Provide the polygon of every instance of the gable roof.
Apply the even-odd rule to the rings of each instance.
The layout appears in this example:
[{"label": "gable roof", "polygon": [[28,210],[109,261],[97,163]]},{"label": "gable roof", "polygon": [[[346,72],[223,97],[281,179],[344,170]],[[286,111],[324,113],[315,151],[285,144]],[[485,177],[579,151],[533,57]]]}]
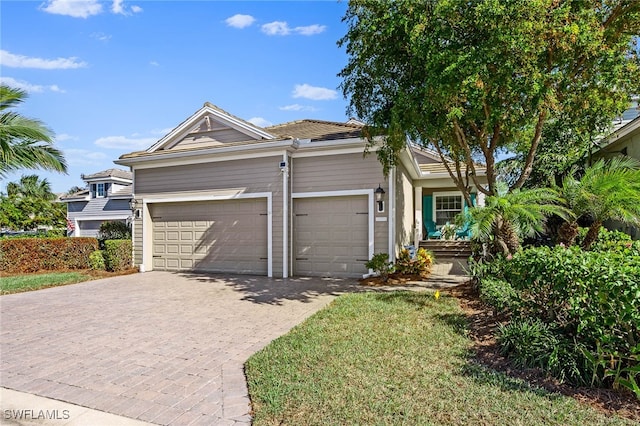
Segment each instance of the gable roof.
[{"label": "gable roof", "polygon": [[[199,130],[207,132],[214,132],[227,129],[232,129],[245,135],[248,140],[255,140],[274,139],[274,136],[263,129],[251,123],[233,115],[222,109],[206,101],[201,108],[171,131],[148,149],[145,152],[152,153],[172,146],[188,135]],[[211,124],[214,120],[217,124]]]}]

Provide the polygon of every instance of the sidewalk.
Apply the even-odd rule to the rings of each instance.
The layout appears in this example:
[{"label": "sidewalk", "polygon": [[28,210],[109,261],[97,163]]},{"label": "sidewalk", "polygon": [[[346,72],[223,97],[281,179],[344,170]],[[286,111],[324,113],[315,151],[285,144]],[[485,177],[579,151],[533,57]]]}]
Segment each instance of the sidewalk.
[{"label": "sidewalk", "polygon": [[152,424],[144,422],[60,401],[46,398],[27,393],[15,391],[10,389],[0,388],[0,403],[1,413],[0,424],[14,426],[29,426],[33,425],[48,426],[143,426]]}]

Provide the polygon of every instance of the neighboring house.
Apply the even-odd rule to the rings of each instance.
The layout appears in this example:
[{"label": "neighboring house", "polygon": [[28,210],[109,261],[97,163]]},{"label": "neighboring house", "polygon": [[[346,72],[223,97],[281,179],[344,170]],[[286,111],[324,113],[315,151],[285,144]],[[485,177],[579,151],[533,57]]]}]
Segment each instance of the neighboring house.
[{"label": "neighboring house", "polygon": [[[602,140],[599,144],[599,149],[592,154],[592,162],[602,158],[608,159],[614,156],[626,156],[634,158],[640,161],[640,117],[636,99],[635,112],[633,108],[626,112],[628,116],[636,118],[626,120],[616,127],[610,136]],[[608,229],[615,230],[620,230],[630,235],[635,239],[640,239],[640,229],[637,227],[625,225],[615,221],[609,221],[604,224]]]},{"label": "neighboring house", "polygon": [[270,277],[307,276],[360,276],[368,271],[363,264],[375,253],[390,253],[392,260],[404,245],[417,243],[423,236],[423,222],[434,220],[444,223],[463,209],[463,199],[435,153],[407,146],[387,180],[374,153],[364,156],[366,141],[361,135],[362,124],[354,120],[344,123],[304,119],[261,129],[206,102],[203,107],[148,149],[123,155],[115,163],[130,167],[133,173],[135,213],[133,230],[134,262],[142,270],[199,270],[266,275]]},{"label": "neighboring house", "polygon": [[132,214],[129,204],[132,197],[132,173],[128,171],[119,169],[110,169],[93,174],[80,176],[87,185],[87,189],[60,198],[61,202],[67,203],[67,219],[70,236],[96,237],[102,223],[108,221],[120,221],[125,222],[131,219]]}]

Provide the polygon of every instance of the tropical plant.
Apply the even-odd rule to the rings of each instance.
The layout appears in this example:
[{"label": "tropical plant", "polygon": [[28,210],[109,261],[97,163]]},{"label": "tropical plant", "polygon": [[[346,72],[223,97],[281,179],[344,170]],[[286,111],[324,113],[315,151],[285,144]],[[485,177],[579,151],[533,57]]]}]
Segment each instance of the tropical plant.
[{"label": "tropical plant", "polygon": [[7,184],[7,196],[0,197],[0,226],[15,230],[30,230],[42,226],[51,226],[55,228],[61,228],[66,226],[66,208],[64,204],[55,202],[56,196],[51,190],[49,182],[45,179],[41,179],[36,175],[27,175],[21,177],[18,182],[11,182]]},{"label": "tropical plant", "polygon": [[[520,188],[531,174],[545,123],[560,120],[580,135],[598,134],[608,128],[613,118],[625,109],[640,80],[640,52],[635,47],[635,36],[640,30],[640,1],[610,0],[603,2],[540,0],[502,2],[495,0],[437,0],[422,2],[410,0],[351,0],[343,19],[348,25],[347,33],[339,42],[348,55],[348,63],[340,73],[343,93],[349,100],[349,112],[368,124],[365,130],[370,145],[380,144],[377,154],[386,171],[396,164],[409,139],[437,151],[455,184],[470,206],[472,186],[487,195],[498,195],[496,159],[505,149],[523,158],[510,189]],[[487,187],[478,179],[477,163],[483,163],[488,181]]]},{"label": "tropical plant", "polygon": [[62,152],[53,146],[53,134],[41,121],[25,117],[18,113],[10,110],[20,105],[26,99],[27,95],[25,91],[0,84],[0,177],[19,169],[42,169],[66,173],[67,166]]},{"label": "tropical plant", "polygon": [[365,267],[372,270],[386,282],[388,279],[389,275],[394,269],[393,263],[389,261],[389,257],[387,253],[377,253],[369,260],[365,263]]},{"label": "tropical plant", "polygon": [[548,188],[539,188],[524,190],[516,189],[511,192],[505,183],[499,182],[496,186],[496,196],[487,196],[485,207],[474,207],[468,210],[473,219],[472,232],[476,238],[492,243],[494,253],[500,253],[507,256],[516,252],[520,247],[520,240],[525,237],[529,237],[541,232],[546,218],[552,215],[557,215],[564,218],[572,217],[572,213],[565,207],[559,204],[563,201],[555,190]]},{"label": "tropical plant", "polygon": [[602,159],[585,169],[583,176],[579,180],[574,173],[564,179],[559,189],[566,201],[566,206],[574,212],[574,220],[564,222],[559,231],[559,240],[566,245],[572,245],[579,231],[577,220],[582,217],[592,220],[589,230],[582,242],[582,247],[588,250],[597,238],[603,223],[608,220],[615,220],[630,224],[640,224],[640,162],[630,157],[615,157],[609,160]]}]

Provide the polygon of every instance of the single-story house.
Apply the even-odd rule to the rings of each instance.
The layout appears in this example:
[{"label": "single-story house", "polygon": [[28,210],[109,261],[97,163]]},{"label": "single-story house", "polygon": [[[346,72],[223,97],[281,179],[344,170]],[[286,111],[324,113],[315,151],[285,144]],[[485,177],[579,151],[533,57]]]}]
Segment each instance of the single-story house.
[{"label": "single-story house", "polygon": [[122,155],[115,163],[129,167],[133,174],[134,217],[133,222],[134,263],[142,270],[198,270],[266,275],[270,277],[307,276],[360,276],[368,271],[363,264],[376,253],[389,253],[392,260],[404,245],[414,244],[424,237],[425,223],[433,221],[442,226],[464,208],[464,199],[435,153],[407,145],[397,165],[386,178],[375,154],[363,156],[367,142],[362,135],[362,123],[353,120],[343,123],[314,120],[302,120],[261,128],[208,103],[201,108],[147,150]]},{"label": "single-story house", "polygon": [[132,172],[120,169],[109,169],[97,173],[81,176],[88,187],[78,192],[60,197],[60,201],[67,204],[67,219],[69,236],[81,237],[93,237],[97,236],[101,223],[108,221],[117,221],[126,222],[131,220],[132,212],[129,204],[132,198]]}]

